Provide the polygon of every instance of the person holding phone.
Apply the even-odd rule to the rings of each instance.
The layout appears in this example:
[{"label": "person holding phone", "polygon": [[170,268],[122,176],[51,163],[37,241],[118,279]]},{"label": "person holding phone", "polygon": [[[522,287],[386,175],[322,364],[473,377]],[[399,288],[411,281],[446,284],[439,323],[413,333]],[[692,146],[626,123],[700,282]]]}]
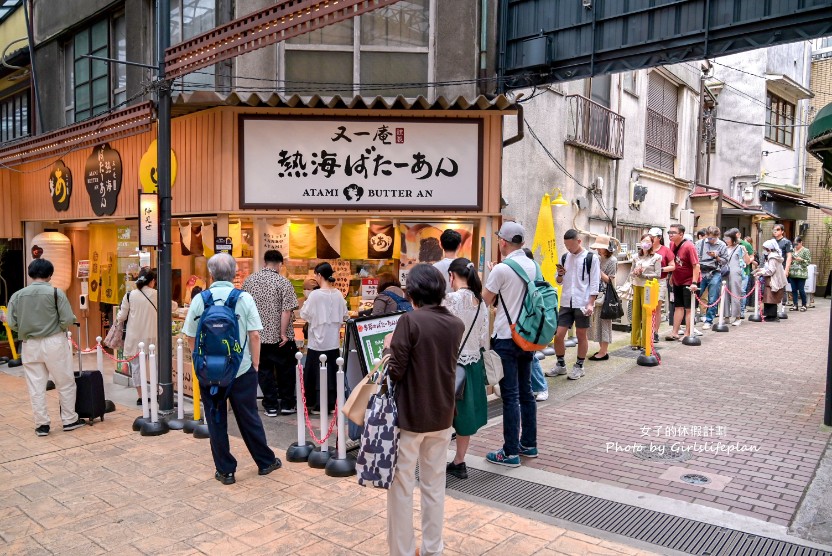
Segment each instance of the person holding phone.
[{"label": "person holding phone", "polygon": [[705,313],[703,329],[709,329],[712,325],[718,310],[716,303],[721,291],[722,277],[721,268],[728,264],[728,253],[726,244],[720,238],[720,229],[715,226],[709,226],[706,230],[706,237],[698,241],[696,245],[700,265],[701,277],[699,289],[703,296],[706,289],[708,293],[707,302],[709,306]]}]

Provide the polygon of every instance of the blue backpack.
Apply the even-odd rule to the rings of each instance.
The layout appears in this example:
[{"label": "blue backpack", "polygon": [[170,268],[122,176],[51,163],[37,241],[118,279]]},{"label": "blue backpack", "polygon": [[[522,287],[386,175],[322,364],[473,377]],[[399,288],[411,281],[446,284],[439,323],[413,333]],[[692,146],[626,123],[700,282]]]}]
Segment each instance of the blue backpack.
[{"label": "blue backpack", "polygon": [[385,295],[391,299],[396,303],[396,307],[398,311],[402,311],[409,312],[413,310],[412,304],[404,298],[392,292],[386,290],[381,293]]},{"label": "blue backpack", "polygon": [[239,370],[244,355],[245,343],[241,346],[239,342],[239,324],[235,309],[241,291],[235,288],[229,294],[224,304],[217,305],[209,289],[200,293],[205,307],[198,324],[193,359],[195,373],[200,386],[208,389],[210,400],[215,406],[226,397],[218,397],[220,389],[224,389],[226,395]]}]

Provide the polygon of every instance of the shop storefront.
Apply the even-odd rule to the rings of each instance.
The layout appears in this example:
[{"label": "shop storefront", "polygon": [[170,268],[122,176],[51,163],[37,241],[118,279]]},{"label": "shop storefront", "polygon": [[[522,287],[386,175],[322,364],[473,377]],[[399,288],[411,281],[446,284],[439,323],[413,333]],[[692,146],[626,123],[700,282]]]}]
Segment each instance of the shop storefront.
[{"label": "shop storefront", "polygon": [[[261,266],[264,251],[278,248],[286,258],[285,271],[300,295],[317,262],[328,261],[336,268],[337,283],[354,315],[372,300],[378,275],[393,273],[406,285],[408,269],[418,262],[433,262],[443,257],[438,239],[444,228],[458,229],[464,240],[461,255],[471,258],[484,272],[485,261],[497,257],[491,239],[499,224],[503,115],[515,113],[515,107],[503,97],[407,102],[401,99],[390,105],[382,99],[354,99],[349,105],[337,98],[325,104],[319,97],[286,99],[276,96],[222,97],[214,93],[194,93],[175,98],[172,143],[176,163],[173,187],[173,300],[181,309],[174,312],[173,334],[193,294],[208,285],[207,258],[218,250],[228,250],[238,261],[237,285]],[[28,248],[39,233],[53,230],[68,237],[72,252],[60,262],[62,273],[69,269],[68,295],[91,340],[105,334],[117,305],[142,265],[156,266],[154,249],[139,250],[139,190],[152,188],[155,128],[146,129],[132,135],[111,138],[68,152],[58,143],[43,146],[42,155],[13,166],[22,173],[2,169],[4,194],[15,197],[15,223],[4,227],[19,229]]]}]

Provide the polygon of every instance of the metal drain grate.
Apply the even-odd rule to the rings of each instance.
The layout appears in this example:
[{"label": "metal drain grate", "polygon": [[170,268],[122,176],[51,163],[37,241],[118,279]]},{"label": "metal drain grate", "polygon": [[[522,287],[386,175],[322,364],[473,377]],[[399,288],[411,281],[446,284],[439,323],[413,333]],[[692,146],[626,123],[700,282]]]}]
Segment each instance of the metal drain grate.
[{"label": "metal drain grate", "polygon": [[467,481],[447,475],[447,489],[487,500],[645,542],[676,551],[702,556],[832,556],[832,552],[811,548],[788,542],[755,535],[586,495],[580,494],[511,477],[499,475],[469,467]]},{"label": "metal drain grate", "polygon": [[712,481],[707,477],[700,474],[684,474],[679,478],[683,481],[689,484],[698,485],[702,485],[710,483]]},{"label": "metal drain grate", "polygon": [[689,450],[679,450],[677,443],[657,444],[651,444],[642,444],[635,447],[633,454],[636,458],[647,461],[666,462],[681,462],[689,460],[692,456]]}]

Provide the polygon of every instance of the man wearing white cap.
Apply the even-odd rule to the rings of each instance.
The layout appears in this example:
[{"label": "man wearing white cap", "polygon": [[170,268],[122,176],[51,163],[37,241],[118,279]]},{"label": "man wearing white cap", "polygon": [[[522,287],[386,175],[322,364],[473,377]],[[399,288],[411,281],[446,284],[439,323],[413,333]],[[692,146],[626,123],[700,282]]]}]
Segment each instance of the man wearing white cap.
[{"label": "man wearing white cap", "polygon": [[[524,351],[513,340],[508,315],[519,315],[526,292],[526,282],[508,265],[502,262],[493,267],[487,279],[482,293],[484,301],[490,306],[500,297],[494,319],[494,331],[491,344],[493,350],[499,354],[503,367],[504,376],[500,383],[501,396],[503,403],[503,424],[504,444],[502,448],[487,454],[486,459],[490,463],[511,467],[520,467],[520,456],[537,458],[536,402],[531,383],[531,367],[533,352]],[[537,263],[527,257],[522,248],[526,233],[523,227],[516,222],[506,221],[497,233],[499,250],[503,259],[510,259],[523,269],[531,281],[536,277]]]}]

